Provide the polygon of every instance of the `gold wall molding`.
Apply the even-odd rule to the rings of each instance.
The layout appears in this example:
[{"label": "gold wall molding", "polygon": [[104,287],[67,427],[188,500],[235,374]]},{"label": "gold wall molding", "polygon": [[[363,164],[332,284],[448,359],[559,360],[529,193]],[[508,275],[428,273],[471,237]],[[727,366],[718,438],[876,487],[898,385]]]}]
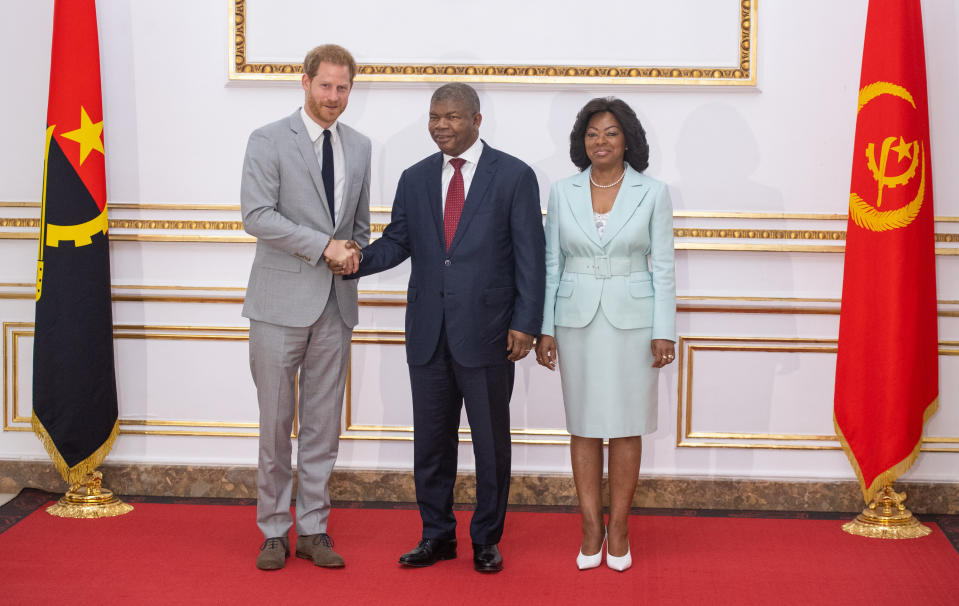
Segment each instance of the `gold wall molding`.
[{"label": "gold wall molding", "polygon": [[[673,216],[677,219],[695,218],[708,219],[763,220],[839,221],[846,223],[849,215],[838,213],[799,212],[714,211],[698,210],[675,210]],[[111,211],[129,211],[140,210],[163,211],[205,211],[242,212],[239,203],[166,203],[158,202],[150,203],[116,202],[110,201],[109,206]],[[39,210],[41,205],[40,201],[0,201],[0,208],[34,208]],[[370,209],[371,213],[391,214],[393,206],[379,205],[371,205]],[[959,223],[959,216],[937,216],[933,219],[937,223]]]},{"label": "gold wall molding", "polygon": [[[356,81],[373,81],[396,82],[400,81],[441,82],[455,81],[501,83],[510,82],[529,84],[642,84],[756,86],[757,0],[740,0],[739,7],[737,61],[736,65],[722,65],[706,67],[618,65],[579,66],[571,65],[516,64],[512,65],[446,63],[416,64],[358,64]],[[232,58],[229,74],[230,80],[299,80],[302,72],[301,63],[255,63],[247,60],[247,0],[233,0],[230,22],[231,32],[230,54]]]},{"label": "gold wall molding", "polygon": [[[756,224],[774,221],[833,222],[846,222],[847,216],[843,214],[746,212],[742,211],[675,211],[674,216],[678,224],[674,229],[675,249],[690,251],[843,253],[846,230],[808,227],[793,229],[778,225],[767,228]],[[245,232],[241,221],[204,218],[124,218],[115,216],[109,220],[110,238],[115,241],[166,242],[253,243],[257,240]],[[213,204],[111,203],[111,211],[122,214],[128,211],[182,211],[208,213],[212,210],[239,214],[239,204]],[[0,217],[0,239],[34,240],[38,237],[40,220],[37,216]],[[959,233],[939,231],[935,236],[937,254],[943,256],[959,255]],[[39,202],[0,202],[0,208],[39,208]],[[373,222],[370,229],[375,238],[380,235],[389,223]],[[939,216],[934,220],[943,226],[959,222],[959,217]],[[721,225],[685,225],[692,220],[711,222],[720,221]],[[372,213],[390,213],[390,207],[373,206]]]},{"label": "gold wall molding", "polygon": [[[679,295],[677,299],[677,313],[759,314],[784,315],[838,315],[840,311],[840,298],[727,296],[699,295],[695,296]],[[125,285],[113,284],[112,289],[112,301],[118,302],[200,303],[205,304],[243,304],[246,287],[238,286],[148,285]],[[358,289],[359,305],[367,307],[405,307],[407,290]],[[0,282],[0,299],[34,300],[35,296],[35,283],[6,283]],[[938,317],[959,317],[959,300],[939,299]]]},{"label": "gold wall molding", "polygon": [[[144,210],[167,211],[209,211],[240,212],[241,208],[239,204],[231,203],[142,203],[116,202],[110,201],[109,210]],[[0,208],[33,208],[40,209],[42,204],[38,201],[0,201]]]},{"label": "gold wall molding", "polygon": [[[141,219],[109,219],[109,229],[114,230],[154,230],[213,231],[243,231],[242,221],[190,220],[163,220]],[[40,229],[40,218],[0,218],[0,227],[25,228],[31,228]],[[34,233],[32,237],[37,238],[39,233]]]},{"label": "gold wall molding", "polygon": [[109,223],[110,229],[141,230],[181,230],[190,231],[194,230],[207,231],[243,231],[242,221],[226,221],[206,220],[202,221],[190,220],[184,220],[110,219]]},{"label": "gold wall molding", "polygon": [[760,229],[698,228],[681,228],[674,228],[674,238],[679,239],[737,239],[760,240],[788,240],[845,241],[846,231],[814,230]]},{"label": "gold wall molding", "polygon": [[[680,336],[678,344],[677,417],[676,447],[701,448],[798,450],[841,450],[837,435],[787,434],[743,432],[693,431],[693,403],[694,359],[696,351],[787,353],[817,353],[836,354],[838,339],[783,337],[724,337],[716,336],[702,337]],[[920,451],[925,452],[959,453],[959,437],[924,436]],[[939,356],[959,356],[959,341],[939,341]]]},{"label": "gold wall molding", "polygon": [[[822,230],[755,229],[728,228],[674,228],[674,239],[731,239],[764,240],[845,241],[847,231]],[[935,233],[935,241],[945,243],[959,243],[959,233]]]},{"label": "gold wall molding", "polygon": [[[2,326],[3,382],[3,431],[20,432],[32,432],[29,414],[20,410],[19,394],[20,340],[33,337],[34,322],[4,322]],[[212,437],[258,437],[258,423],[128,418],[120,416],[120,434],[133,435]],[[248,341],[248,327],[169,325],[127,325],[119,324],[114,326],[114,339],[194,341]],[[348,371],[344,406],[346,422],[339,438],[348,440],[412,441],[412,426],[385,426],[356,424],[352,422],[352,374]],[[562,430],[531,428],[511,428],[512,443],[549,445],[568,444],[568,434]],[[355,329],[351,341],[350,357],[352,361],[353,346],[360,344],[380,344],[401,345],[405,343],[404,331],[391,329]],[[468,428],[460,428],[461,441],[471,442]],[[292,437],[297,436],[297,415],[294,415],[294,429]]]},{"label": "gold wall molding", "polygon": [[[257,238],[246,234],[241,221],[201,220],[113,219],[109,219],[110,241],[165,242],[253,243]],[[0,232],[0,239],[35,240],[39,237],[40,218],[9,218],[0,217],[0,228],[25,229],[34,229],[38,231],[22,231]],[[166,231],[189,232],[231,232],[231,235],[200,235],[188,233],[168,234],[158,233],[135,233],[147,231],[162,232]],[[382,223],[372,223],[371,230],[375,233],[381,233],[387,225]]]},{"label": "gold wall molding", "polygon": [[[724,296],[703,295],[691,296],[679,295],[677,299],[677,313],[753,314],[782,315],[838,315],[840,311],[840,298]],[[119,285],[114,284],[112,288],[112,301],[117,302],[143,302],[239,305],[243,303],[246,288],[238,286]],[[406,307],[406,290],[359,289],[359,306],[370,307]],[[23,300],[33,300],[35,296],[35,283],[0,283],[0,299]],[[959,300],[939,299],[938,317],[959,317]]]},{"label": "gold wall molding", "polygon": [[[677,413],[676,447],[701,448],[795,450],[840,450],[836,435],[784,434],[748,432],[693,431],[694,398],[693,391],[695,353],[701,351],[783,353],[836,353],[836,339],[785,337],[704,337],[680,336],[678,344]],[[404,345],[405,337],[402,329],[359,329],[353,331],[344,407],[346,420],[340,437],[347,440],[413,441],[412,426],[364,424],[354,422],[352,358],[356,345]],[[3,430],[30,432],[30,417],[20,410],[19,396],[20,340],[33,337],[33,322],[2,322],[3,386]],[[257,437],[257,423],[125,418],[120,418],[122,434],[214,437]],[[155,339],[189,341],[248,341],[248,328],[240,326],[132,325],[117,324],[114,328],[114,339]],[[562,428],[511,428],[512,442],[518,444],[568,445],[568,434]],[[923,440],[922,452],[959,453],[959,436],[926,436]],[[940,341],[939,356],[959,356],[959,341]],[[458,430],[464,443],[470,441],[468,428],[462,427]]]},{"label": "gold wall molding", "polygon": [[[345,407],[345,426],[340,438],[350,440],[413,441],[413,426],[362,424],[353,422],[352,369],[353,346],[350,348],[351,363],[347,375]],[[565,430],[549,428],[510,428],[511,444],[568,445],[570,436]],[[401,329],[354,329],[351,344],[405,345],[405,331]],[[458,431],[461,442],[472,442],[469,427],[459,427]]]},{"label": "gold wall molding", "polygon": [[[18,376],[20,365],[20,339],[33,338],[33,322],[3,322],[3,431],[31,432],[29,413],[20,411]],[[216,437],[256,437],[257,423],[124,418],[120,417],[120,434]],[[248,340],[246,327],[200,327],[177,325],[114,325],[114,339],[152,339],[202,341],[231,341]]]},{"label": "gold wall molding", "polygon": [[[692,251],[791,252],[843,253],[845,230],[756,228],[752,227],[714,227],[683,226],[674,228],[675,249]],[[165,242],[255,243],[256,239],[245,232],[241,221],[176,219],[167,220],[149,219],[109,219],[111,241]],[[0,231],[0,239],[35,240],[39,237],[40,218],[32,217],[0,217],[0,229],[32,231]],[[937,232],[934,240],[939,244],[959,244],[959,233]],[[942,256],[959,255],[959,247],[936,247],[936,254]],[[371,222],[371,231],[375,237],[381,235],[388,223]],[[828,241],[835,244],[821,244]]]}]

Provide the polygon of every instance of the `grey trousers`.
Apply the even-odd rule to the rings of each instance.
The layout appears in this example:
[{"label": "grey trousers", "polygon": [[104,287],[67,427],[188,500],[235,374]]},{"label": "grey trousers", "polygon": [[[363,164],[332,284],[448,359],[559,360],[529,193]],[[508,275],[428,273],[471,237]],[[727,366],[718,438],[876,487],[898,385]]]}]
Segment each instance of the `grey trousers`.
[{"label": "grey trousers", "polygon": [[298,484],[295,509],[297,534],[302,536],[326,532],[330,503],[327,484],[337,456],[349,349],[352,330],[341,318],[332,288],[328,302],[318,321],[307,327],[288,327],[250,320],[250,363],[259,403],[259,431],[257,523],[265,538],[287,536],[292,523],[290,505],[292,489],[291,438],[294,410],[294,382],[299,369],[299,424],[297,462]]}]

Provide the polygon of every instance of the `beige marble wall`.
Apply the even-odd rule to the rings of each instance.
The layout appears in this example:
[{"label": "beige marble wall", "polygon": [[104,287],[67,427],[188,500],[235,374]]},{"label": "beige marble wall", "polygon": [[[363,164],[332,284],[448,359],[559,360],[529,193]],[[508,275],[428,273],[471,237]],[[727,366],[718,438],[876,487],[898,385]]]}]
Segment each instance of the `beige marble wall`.
[{"label": "beige marble wall", "polygon": [[[857,483],[849,481],[765,481],[698,477],[647,477],[640,479],[634,500],[634,506],[651,508],[853,512],[864,507]],[[255,480],[256,472],[254,467],[103,465],[104,485],[119,494],[166,496],[251,498],[256,496]],[[361,470],[337,470],[330,481],[332,499],[342,501],[415,502],[412,472],[407,471]],[[521,505],[576,505],[575,490],[571,475],[513,475],[510,504]],[[66,485],[50,463],[0,461],[0,493],[14,493],[27,486],[57,492],[65,491]],[[897,490],[908,492],[908,507],[916,513],[959,514],[959,483],[897,483]],[[475,479],[471,474],[460,474],[455,487],[455,501],[469,504],[474,499]]]}]

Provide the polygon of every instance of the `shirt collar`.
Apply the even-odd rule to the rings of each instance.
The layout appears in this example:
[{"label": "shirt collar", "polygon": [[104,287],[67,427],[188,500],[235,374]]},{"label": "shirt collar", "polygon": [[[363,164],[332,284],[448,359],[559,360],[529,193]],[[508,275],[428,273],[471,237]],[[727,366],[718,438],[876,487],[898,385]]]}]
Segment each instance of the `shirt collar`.
[{"label": "shirt collar", "polygon": [[[483,147],[483,143],[481,139],[477,138],[473,145],[457,157],[463,159],[469,163],[477,164],[482,154]],[[444,153],[443,156],[443,163],[444,167],[448,164],[450,159],[455,157]]]},{"label": "shirt collar", "polygon": [[[310,140],[315,143],[321,136],[324,130],[322,126],[309,117],[304,108],[301,107],[300,114],[306,128]],[[331,140],[337,139],[338,135],[338,121],[334,121],[331,125],[329,129],[331,132]]]}]

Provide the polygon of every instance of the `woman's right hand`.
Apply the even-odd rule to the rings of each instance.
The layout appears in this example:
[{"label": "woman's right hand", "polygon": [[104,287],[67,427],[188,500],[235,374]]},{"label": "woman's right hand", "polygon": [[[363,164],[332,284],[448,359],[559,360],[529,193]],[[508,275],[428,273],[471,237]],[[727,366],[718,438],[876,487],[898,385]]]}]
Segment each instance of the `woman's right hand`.
[{"label": "woman's right hand", "polygon": [[539,364],[552,371],[556,369],[557,353],[556,343],[554,337],[547,335],[542,335],[538,340],[536,347],[536,359]]}]

